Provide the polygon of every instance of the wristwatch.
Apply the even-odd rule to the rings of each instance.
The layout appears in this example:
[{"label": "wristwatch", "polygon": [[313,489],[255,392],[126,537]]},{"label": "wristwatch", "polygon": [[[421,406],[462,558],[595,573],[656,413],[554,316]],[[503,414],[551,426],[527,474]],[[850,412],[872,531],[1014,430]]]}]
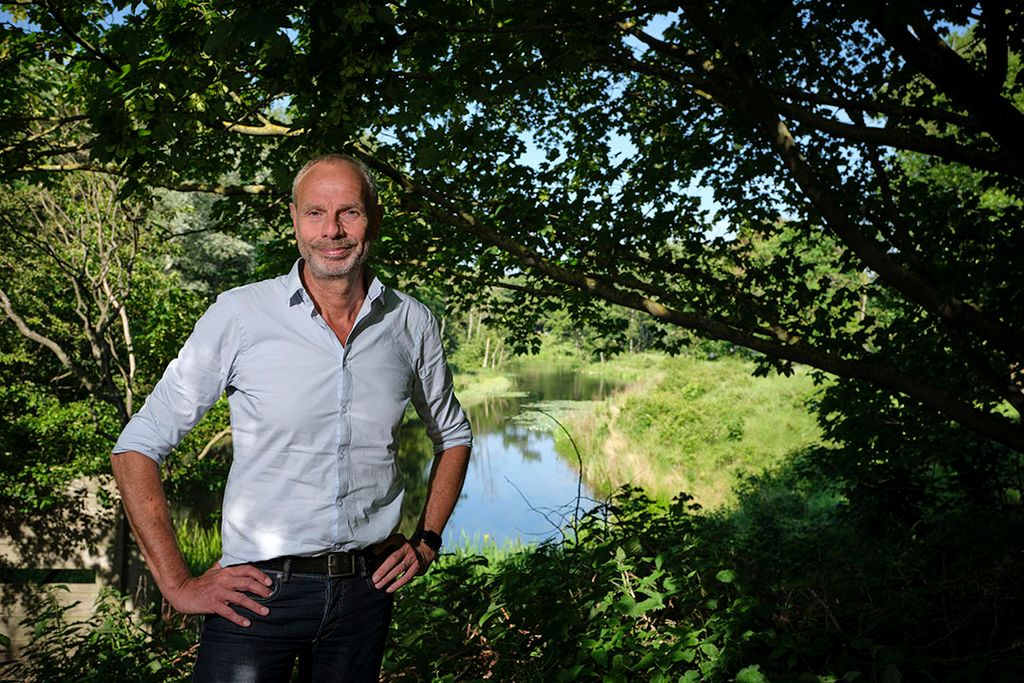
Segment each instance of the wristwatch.
[{"label": "wristwatch", "polygon": [[432,531],[424,529],[417,529],[412,535],[410,539],[414,544],[419,541],[422,541],[437,554],[442,546],[442,539],[440,535]]}]

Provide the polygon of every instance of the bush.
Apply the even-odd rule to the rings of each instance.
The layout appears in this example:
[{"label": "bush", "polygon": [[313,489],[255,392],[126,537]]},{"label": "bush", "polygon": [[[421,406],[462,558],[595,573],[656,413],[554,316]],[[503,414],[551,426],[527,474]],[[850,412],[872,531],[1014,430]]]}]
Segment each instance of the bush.
[{"label": "bush", "polygon": [[75,605],[61,606],[52,590],[68,590],[62,585],[51,590],[34,613],[24,623],[31,627],[34,634],[19,661],[7,663],[0,667],[0,680],[13,682],[46,683],[54,681],[92,683],[111,683],[125,681],[144,683],[167,683],[190,680],[196,645],[194,630],[185,628],[170,629],[152,616],[145,618],[131,612],[126,606],[127,598],[109,590],[100,593],[92,616],[82,621],[68,621],[67,612]]},{"label": "bush", "polygon": [[664,506],[629,488],[582,520],[575,541],[486,558],[469,554],[443,557],[424,581],[417,581],[400,594],[385,669],[390,680],[626,680],[723,681],[1018,680],[1024,673],[1021,645],[1015,639],[1024,625],[1024,587],[1012,577],[1024,568],[1021,554],[1011,551],[1024,526],[1019,518],[958,516],[922,535],[919,529],[893,528],[882,534],[864,528],[844,500],[792,472],[750,479],[741,487],[739,509],[710,515],[696,512],[686,495]]}]

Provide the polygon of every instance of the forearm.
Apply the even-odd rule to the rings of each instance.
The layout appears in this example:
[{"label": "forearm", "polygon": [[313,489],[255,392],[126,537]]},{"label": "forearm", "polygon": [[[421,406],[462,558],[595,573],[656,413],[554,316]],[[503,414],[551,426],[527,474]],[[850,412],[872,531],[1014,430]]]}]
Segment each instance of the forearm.
[{"label": "forearm", "polygon": [[429,482],[426,502],[420,520],[420,528],[441,534],[460,496],[468,466],[471,449],[467,446],[454,446],[443,451],[436,456],[433,463]]},{"label": "forearm", "polygon": [[128,451],[111,456],[112,468],[132,531],[153,577],[164,596],[171,600],[173,594],[191,575],[178,547],[157,463],[138,451]]}]

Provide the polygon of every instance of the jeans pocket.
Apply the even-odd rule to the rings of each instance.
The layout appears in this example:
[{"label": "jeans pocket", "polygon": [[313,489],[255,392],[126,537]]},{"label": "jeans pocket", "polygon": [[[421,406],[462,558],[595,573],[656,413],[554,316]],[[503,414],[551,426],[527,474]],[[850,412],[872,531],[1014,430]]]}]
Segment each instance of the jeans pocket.
[{"label": "jeans pocket", "polygon": [[373,574],[377,570],[387,557],[385,552],[380,555],[368,555],[365,560],[366,565],[365,576],[365,582],[367,587],[372,591],[378,593],[382,593],[386,591],[387,586],[379,589],[374,585]]},{"label": "jeans pocket", "polygon": [[266,597],[250,592],[245,592],[245,594],[259,604],[265,605],[271,602],[279,595],[281,588],[281,572],[273,571],[263,571],[270,578],[272,583],[270,587],[271,593]]}]

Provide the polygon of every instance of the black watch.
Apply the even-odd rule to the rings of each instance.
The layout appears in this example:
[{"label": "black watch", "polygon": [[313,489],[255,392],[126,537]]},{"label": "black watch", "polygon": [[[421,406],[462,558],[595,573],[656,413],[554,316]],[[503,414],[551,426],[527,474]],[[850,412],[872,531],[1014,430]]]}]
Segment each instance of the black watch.
[{"label": "black watch", "polygon": [[437,554],[442,546],[442,539],[440,535],[432,531],[423,529],[417,529],[409,540],[413,542],[422,541]]}]

